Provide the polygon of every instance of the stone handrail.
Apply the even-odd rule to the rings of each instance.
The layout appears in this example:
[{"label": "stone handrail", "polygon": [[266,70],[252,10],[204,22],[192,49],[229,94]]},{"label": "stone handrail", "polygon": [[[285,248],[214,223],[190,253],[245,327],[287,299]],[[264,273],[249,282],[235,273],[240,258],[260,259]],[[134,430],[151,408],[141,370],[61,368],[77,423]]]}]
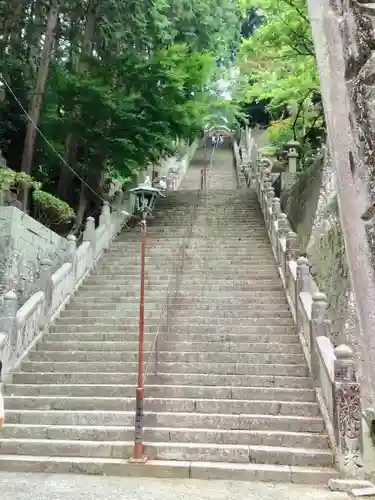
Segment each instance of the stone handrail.
[{"label": "stone handrail", "polygon": [[17,296],[14,291],[9,291],[2,297],[3,305],[0,320],[0,346],[1,380],[3,380],[13,372],[20,364],[22,360],[43,332],[58,316],[84,278],[92,269],[102,254],[108,247],[112,239],[119,233],[126,222],[130,214],[119,209],[111,211],[108,202],[104,202],[98,225],[95,229],[95,220],[88,216],[82,244],[78,249],[75,235],[68,236],[69,261],[64,263],[55,273],[51,272],[52,263],[48,260],[41,261],[41,271],[40,269],[42,290],[32,295],[19,310]]},{"label": "stone handrail", "polygon": [[286,214],[281,212],[280,200],[275,197],[274,190],[271,186],[271,172],[256,150],[254,142],[251,151],[246,150],[247,165],[242,162],[238,153],[238,145],[234,146],[235,160],[238,169],[244,172],[249,184],[256,192],[264,218],[265,224],[288,300],[300,338],[304,353],[315,385],[317,396],[340,470],[347,476],[358,476],[363,466],[362,419],[361,412],[360,388],[352,349],[347,345],[341,345],[335,348],[330,339],[331,324],[327,314],[327,296],[320,292],[310,273],[310,266],[307,258],[299,255],[299,250],[296,233],[292,232]]},{"label": "stone handrail", "polygon": [[[53,273],[52,264],[47,258],[40,263],[40,289],[35,293],[19,308],[17,295],[13,290],[9,291],[0,297],[0,425],[3,419],[2,385],[4,381],[9,380],[41,336],[57,318],[84,279],[93,269],[99,259],[126,223],[134,209],[134,198],[132,194],[129,200],[123,201],[123,193],[120,189],[111,206],[105,200],[103,204],[97,228],[93,217],[87,217],[82,243],[78,248],[76,237],[72,235],[67,236],[68,252],[68,257],[66,262]],[[179,183],[197,147],[198,142],[194,141],[189,147],[185,155],[180,162],[173,160],[179,173],[177,177],[168,172],[167,180],[173,177]],[[175,184],[168,191],[176,188]]]}]

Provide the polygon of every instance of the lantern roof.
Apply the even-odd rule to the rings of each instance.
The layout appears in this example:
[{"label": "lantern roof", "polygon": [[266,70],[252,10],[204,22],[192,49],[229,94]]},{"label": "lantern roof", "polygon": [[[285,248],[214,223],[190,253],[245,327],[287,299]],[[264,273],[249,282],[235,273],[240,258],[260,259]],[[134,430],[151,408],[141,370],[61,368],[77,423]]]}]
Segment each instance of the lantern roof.
[{"label": "lantern roof", "polygon": [[152,186],[149,176],[147,176],[144,182],[141,183],[136,187],[128,190],[131,192],[136,193],[134,194],[141,193],[148,193],[155,194],[164,197],[166,196],[158,189]]}]

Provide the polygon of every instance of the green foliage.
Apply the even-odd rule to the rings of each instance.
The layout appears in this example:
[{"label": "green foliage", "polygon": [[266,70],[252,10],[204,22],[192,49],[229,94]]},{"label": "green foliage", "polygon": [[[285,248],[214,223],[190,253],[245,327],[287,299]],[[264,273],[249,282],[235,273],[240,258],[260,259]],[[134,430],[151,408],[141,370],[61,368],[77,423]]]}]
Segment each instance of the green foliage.
[{"label": "green foliage", "polygon": [[69,205],[51,194],[36,188],[32,194],[36,211],[39,212],[38,220],[44,219],[46,225],[61,224],[66,224],[71,222],[75,215],[74,212]]},{"label": "green foliage", "polygon": [[[126,183],[141,169],[176,151],[176,141],[190,142],[200,133],[208,117],[224,105],[220,96],[213,91],[219,68],[227,67],[233,59],[239,40],[241,20],[237,0],[132,0],[125,2],[118,0],[85,0],[81,2],[68,0],[64,2],[57,1],[59,17],[54,48],[49,57],[48,75],[39,125],[54,150],[38,135],[31,173],[36,179],[41,180],[46,191],[58,196],[74,207],[86,206],[86,211],[95,210],[100,198],[95,196],[66,168],[57,154],[61,155],[95,192],[104,195],[106,183],[112,178]],[[5,2],[3,16],[0,20],[0,67],[22,105],[29,111],[35,91],[48,16],[48,6],[41,0],[26,0],[20,3]],[[0,104],[0,144],[9,166],[19,170],[27,121],[12,96],[7,91],[4,102]],[[38,194],[38,203],[46,196]]]},{"label": "green foliage", "polygon": [[268,131],[268,139],[276,149],[283,149],[284,144],[291,139],[298,139],[305,150],[316,147],[324,126],[322,108],[316,104],[319,91],[319,81],[305,0],[243,0],[243,8],[256,9],[264,15],[265,21],[249,38],[243,41],[239,62],[242,72],[250,77],[250,84],[247,90],[247,103],[256,98],[258,102],[264,100],[268,102],[267,108],[275,118]]},{"label": "green foliage", "polygon": [[65,224],[71,222],[75,215],[71,207],[66,203],[60,200],[51,194],[41,190],[42,185],[31,176],[22,172],[17,172],[8,168],[0,168],[0,191],[9,191],[18,196],[21,189],[27,187],[32,190],[32,197],[34,201],[35,208],[38,212],[38,220],[42,219],[47,225],[63,223]]}]

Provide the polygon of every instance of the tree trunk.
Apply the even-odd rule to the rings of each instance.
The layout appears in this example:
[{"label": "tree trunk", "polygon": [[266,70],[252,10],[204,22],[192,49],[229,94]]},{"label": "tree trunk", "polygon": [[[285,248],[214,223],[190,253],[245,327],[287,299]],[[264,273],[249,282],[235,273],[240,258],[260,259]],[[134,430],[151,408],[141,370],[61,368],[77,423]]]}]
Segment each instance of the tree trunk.
[{"label": "tree trunk", "polygon": [[[91,0],[88,9],[82,47],[82,55],[90,55],[92,51],[92,45],[95,33],[95,29],[97,17],[97,0]],[[61,168],[58,186],[58,195],[61,199],[66,200],[72,181],[73,173],[64,163]],[[69,134],[66,140],[65,159],[69,165],[74,166],[76,162],[76,158],[78,139],[73,134]],[[80,74],[84,72],[85,68],[82,58],[78,58],[75,67],[76,72]],[[75,113],[79,113],[78,108]]]},{"label": "tree trunk", "polygon": [[[31,119],[28,124],[27,129],[22,160],[21,166],[21,170],[26,173],[30,173],[33,159],[36,135],[40,117],[47,78],[48,76],[50,62],[56,36],[56,30],[58,18],[58,10],[56,6],[52,6],[49,12],[48,16],[46,36],[44,41],[34,94],[32,100],[31,107],[29,113]],[[24,211],[27,207],[28,195],[28,191],[26,188],[23,193],[23,203]]]}]

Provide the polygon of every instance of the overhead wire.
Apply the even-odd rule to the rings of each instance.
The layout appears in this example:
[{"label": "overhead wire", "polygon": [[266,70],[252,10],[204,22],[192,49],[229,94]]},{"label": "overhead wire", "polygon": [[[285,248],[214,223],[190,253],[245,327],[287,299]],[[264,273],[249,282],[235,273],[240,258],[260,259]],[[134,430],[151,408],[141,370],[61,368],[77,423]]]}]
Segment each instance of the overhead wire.
[{"label": "overhead wire", "polygon": [[28,119],[33,125],[35,129],[50,148],[56,155],[63,164],[75,175],[77,179],[81,181],[83,185],[104,203],[108,203],[109,207],[114,211],[119,212],[123,211],[114,207],[90,186],[76,171],[55,148],[53,145],[43,133],[20,101],[17,97],[2,73],[0,73],[0,79],[4,84],[25,115]]}]

